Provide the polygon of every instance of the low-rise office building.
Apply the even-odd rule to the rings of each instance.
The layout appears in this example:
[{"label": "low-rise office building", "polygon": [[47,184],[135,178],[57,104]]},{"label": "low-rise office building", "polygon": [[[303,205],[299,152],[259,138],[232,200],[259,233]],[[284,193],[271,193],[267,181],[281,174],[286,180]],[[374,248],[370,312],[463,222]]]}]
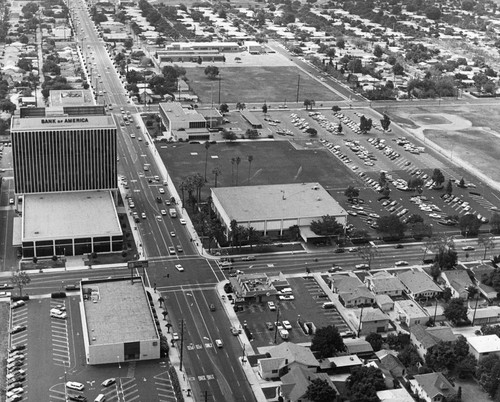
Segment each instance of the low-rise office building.
[{"label": "low-rise office building", "polygon": [[148,294],[140,277],[134,278],[122,278],[103,280],[82,280],[80,289],[81,297],[80,308],[87,365],[118,363],[132,361],[160,359],[160,337]]}]

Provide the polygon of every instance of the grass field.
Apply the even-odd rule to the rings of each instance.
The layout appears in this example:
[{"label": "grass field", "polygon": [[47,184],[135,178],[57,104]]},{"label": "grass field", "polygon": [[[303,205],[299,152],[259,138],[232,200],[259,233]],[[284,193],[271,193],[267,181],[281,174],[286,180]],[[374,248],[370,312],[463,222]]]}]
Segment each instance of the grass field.
[{"label": "grass field", "polygon": [[[297,91],[298,77],[300,73],[299,98],[299,103],[303,103],[304,98],[311,99],[317,102],[324,101],[338,101],[342,99],[310,77],[294,67],[245,67],[219,67],[222,78],[220,88],[220,97],[221,103],[234,103],[238,102],[249,103],[280,102],[295,102],[297,98]],[[189,80],[189,84],[194,93],[199,96],[201,103],[210,104],[213,99],[214,104],[218,104],[219,96],[219,80],[210,80],[204,75],[205,64],[197,68],[187,68],[186,76]]]},{"label": "grass field", "polygon": [[486,105],[476,106],[468,104],[463,106],[455,106],[451,108],[442,105],[438,110],[435,106],[406,109],[387,109],[394,121],[400,123],[405,127],[412,129],[418,128],[420,124],[425,123],[420,119],[412,119],[412,115],[427,114],[431,117],[435,114],[436,118],[430,119],[428,124],[434,124],[441,119],[439,114],[456,115],[471,122],[473,127],[460,130],[425,130],[425,137],[431,140],[446,150],[453,150],[453,155],[467,162],[486,175],[498,181],[498,155],[500,155],[500,134],[496,131],[500,125],[500,116],[497,112],[499,106],[493,105]]},{"label": "grass field", "polygon": [[[207,177],[208,182],[203,190],[202,197],[206,197],[209,193],[209,188],[214,186],[214,176],[211,171],[218,166],[222,172],[218,177],[218,187],[235,185],[238,178],[238,185],[256,185],[309,182],[318,182],[326,188],[347,187],[354,179],[355,175],[346,171],[342,163],[325,151],[318,148],[296,148],[288,142],[244,142],[212,144],[208,150]],[[205,149],[203,144],[175,144],[158,150],[177,188],[184,178],[195,173],[205,174]],[[231,163],[231,159],[241,157],[239,168]],[[250,172],[248,158],[249,154],[253,156]]]}]

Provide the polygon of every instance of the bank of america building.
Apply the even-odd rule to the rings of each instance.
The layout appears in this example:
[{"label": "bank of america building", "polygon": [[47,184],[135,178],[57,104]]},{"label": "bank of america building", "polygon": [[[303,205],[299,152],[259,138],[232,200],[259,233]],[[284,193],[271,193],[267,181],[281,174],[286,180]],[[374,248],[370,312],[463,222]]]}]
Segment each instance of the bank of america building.
[{"label": "bank of america building", "polygon": [[[16,205],[21,216],[15,219],[13,244],[22,248],[23,257],[63,255],[76,255],[95,252],[121,251],[123,240],[121,227],[117,217],[115,202],[117,191],[117,141],[116,126],[112,116],[106,115],[103,108],[83,106],[68,108],[62,107],[21,109],[21,115],[12,118],[11,129]],[[88,221],[94,221],[95,225],[88,225]]]}]

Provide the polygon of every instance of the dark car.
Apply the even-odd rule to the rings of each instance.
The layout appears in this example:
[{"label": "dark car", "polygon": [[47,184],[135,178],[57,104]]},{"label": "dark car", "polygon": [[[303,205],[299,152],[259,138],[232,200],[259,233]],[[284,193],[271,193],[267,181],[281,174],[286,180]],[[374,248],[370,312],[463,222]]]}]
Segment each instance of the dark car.
[{"label": "dark car", "polygon": [[343,248],[338,248],[333,252],[338,253],[344,253],[345,251],[345,249]]},{"label": "dark car", "polygon": [[214,304],[210,304],[210,311],[215,311],[216,309],[215,305]]},{"label": "dark car", "polygon": [[396,249],[400,249],[405,247],[401,244],[397,244],[395,247]]},{"label": "dark car", "polygon": [[14,346],[7,351],[10,353],[12,353],[17,351],[21,351],[26,349],[26,346],[24,345],[16,345]]},{"label": "dark car", "polygon": [[23,331],[27,329],[26,325],[17,325],[12,328],[10,332],[11,334],[15,334]]},{"label": "dark car", "polygon": [[74,394],[68,394],[68,399],[74,401],[82,402],[86,402],[87,400],[87,399],[84,395]]}]

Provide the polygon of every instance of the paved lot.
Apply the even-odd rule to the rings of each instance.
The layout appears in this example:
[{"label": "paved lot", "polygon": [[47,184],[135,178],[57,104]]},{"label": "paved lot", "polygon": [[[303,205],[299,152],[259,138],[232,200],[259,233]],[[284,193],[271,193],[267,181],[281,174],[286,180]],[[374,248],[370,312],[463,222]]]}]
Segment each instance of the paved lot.
[{"label": "paved lot", "polygon": [[288,320],[292,326],[292,330],[289,331],[289,341],[296,343],[311,342],[311,336],[304,333],[298,323],[311,322],[317,328],[332,325],[336,325],[340,332],[349,330],[338,312],[334,309],[325,310],[320,307],[323,303],[329,300],[315,280],[311,277],[301,277],[299,278],[290,278],[289,282],[296,300],[290,301],[280,301],[276,303],[279,307],[279,311],[270,311],[266,303],[254,303],[246,307],[244,311],[238,313],[238,317],[242,325],[246,324],[254,337],[253,345],[255,348],[275,344],[283,341],[275,331],[266,328],[266,322],[272,322]]}]

